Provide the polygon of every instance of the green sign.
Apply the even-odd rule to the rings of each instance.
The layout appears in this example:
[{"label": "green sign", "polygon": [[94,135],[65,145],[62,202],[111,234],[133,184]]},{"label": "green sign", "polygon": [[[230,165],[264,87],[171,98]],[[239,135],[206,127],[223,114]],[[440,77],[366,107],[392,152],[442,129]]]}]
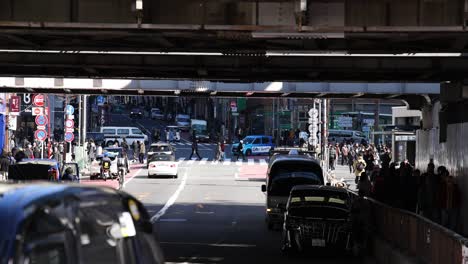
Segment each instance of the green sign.
[{"label": "green sign", "polygon": [[246,109],[246,99],[244,98],[238,98],[237,101],[237,108],[238,112],[240,112]]},{"label": "green sign", "polygon": [[232,112],[232,116],[239,116],[239,113],[235,112]]}]

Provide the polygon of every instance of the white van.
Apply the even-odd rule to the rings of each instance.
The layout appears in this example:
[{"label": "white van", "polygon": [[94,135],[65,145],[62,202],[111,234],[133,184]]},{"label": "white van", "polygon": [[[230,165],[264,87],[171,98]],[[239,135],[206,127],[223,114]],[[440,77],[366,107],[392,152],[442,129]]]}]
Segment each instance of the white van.
[{"label": "white van", "polygon": [[143,133],[139,128],[135,127],[124,127],[108,126],[104,126],[100,128],[100,132],[104,134],[105,141],[106,146],[114,145],[116,139],[120,144],[123,140],[124,137],[128,145],[130,146],[136,141],[145,142],[145,145],[148,141],[148,136]]},{"label": "white van", "polygon": [[365,135],[362,132],[353,130],[344,130],[330,129],[329,132],[328,139],[330,143],[341,143],[341,142],[350,140],[356,143],[360,143],[363,140],[367,140]]}]

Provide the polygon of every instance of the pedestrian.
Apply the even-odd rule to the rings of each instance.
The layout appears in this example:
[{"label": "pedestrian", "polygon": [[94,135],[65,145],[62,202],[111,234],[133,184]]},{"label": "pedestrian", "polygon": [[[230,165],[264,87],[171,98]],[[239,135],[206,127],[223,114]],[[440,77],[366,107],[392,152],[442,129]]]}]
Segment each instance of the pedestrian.
[{"label": "pedestrian", "polygon": [[419,213],[425,217],[432,220],[436,218],[435,207],[435,195],[437,187],[437,178],[435,174],[435,166],[431,159],[427,167],[427,171],[421,175],[421,187],[418,196],[418,205]]},{"label": "pedestrian", "polygon": [[369,197],[371,193],[372,186],[370,181],[365,171],[363,173],[362,171],[357,187],[358,190],[359,188],[359,191],[363,191],[364,196]]},{"label": "pedestrian", "polygon": [[133,144],[133,162],[137,162],[137,161],[139,158],[139,150],[140,142],[138,141],[134,141]]},{"label": "pedestrian", "polygon": [[349,169],[351,175],[354,171],[354,165],[353,167],[354,161],[354,157],[351,151],[349,151],[347,157],[347,162]]},{"label": "pedestrian", "polygon": [[348,147],[344,144],[341,149],[341,155],[342,153],[341,160],[341,164],[342,166],[349,162],[347,162],[349,151]]},{"label": "pedestrian", "polygon": [[201,160],[201,156],[199,155],[198,148],[198,142],[197,142],[198,140],[194,137],[193,137],[191,153],[189,157],[189,160],[191,160],[194,153],[197,155],[199,160]]},{"label": "pedestrian", "polygon": [[220,149],[221,151],[220,161],[224,161],[225,157],[225,141],[221,141]]},{"label": "pedestrian", "polygon": [[329,149],[329,166],[330,170],[335,170],[336,151],[335,147],[332,144]]},{"label": "pedestrian", "polygon": [[447,228],[456,231],[457,225],[458,216],[458,212],[460,205],[460,196],[457,183],[454,177],[450,175],[447,169],[443,165],[437,169],[440,175],[441,181],[439,187],[439,199],[441,220],[441,224]]},{"label": "pedestrian", "polygon": [[8,170],[11,163],[11,161],[8,154],[6,149],[4,149],[0,157],[0,180],[8,180]]},{"label": "pedestrian", "polygon": [[30,144],[28,144],[26,149],[25,149],[24,153],[26,156],[26,158],[30,159],[34,159],[34,153],[33,155],[32,145]]},{"label": "pedestrian", "polygon": [[94,161],[96,158],[96,146],[93,139],[91,139],[90,142],[89,146],[88,155],[90,161]]},{"label": "pedestrian", "polygon": [[239,158],[239,156],[243,156],[242,157],[243,162],[245,160],[245,156],[243,150],[244,152],[243,141],[244,140],[240,140],[240,141],[237,148],[236,157],[236,162]]},{"label": "pedestrian", "polygon": [[216,145],[215,160],[218,161],[221,159],[221,143],[218,141]]},{"label": "pedestrian", "polygon": [[142,142],[140,143],[139,152],[139,160],[142,165],[144,163],[144,159],[146,152],[146,150],[144,142]]},{"label": "pedestrian", "polygon": [[358,158],[354,161],[353,168],[354,166],[355,179],[355,183],[358,184],[360,176],[364,171],[365,173],[366,163],[363,158],[362,154],[358,154]]}]

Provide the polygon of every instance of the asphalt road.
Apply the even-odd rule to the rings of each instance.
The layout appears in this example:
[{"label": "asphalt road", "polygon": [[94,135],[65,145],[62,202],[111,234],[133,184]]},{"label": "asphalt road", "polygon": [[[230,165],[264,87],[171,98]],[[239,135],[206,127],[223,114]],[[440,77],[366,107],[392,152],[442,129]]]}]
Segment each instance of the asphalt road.
[{"label": "asphalt road", "polygon": [[[267,164],[266,157],[249,157],[246,161],[232,162],[229,155],[226,162],[213,161],[215,146],[211,144],[200,144],[201,161],[188,160],[191,150],[190,144],[184,140],[176,145],[176,157],[179,162],[179,179],[161,178],[147,178],[146,165],[132,164],[132,171],[126,178],[125,190],[143,202],[150,213],[165,255],[167,263],[202,263],[206,264],[247,263],[363,263],[358,260],[334,254],[308,254],[293,256],[283,255],[280,250],[282,234],[278,231],[268,231],[264,220],[265,210],[265,197],[260,188],[265,179]],[[149,129],[155,126],[164,127],[164,122],[142,119],[137,122]],[[126,117],[119,116],[116,122],[124,122]],[[84,184],[104,184],[98,181],[90,182]],[[106,185],[116,185],[111,181],[107,181]]]},{"label": "asphalt road", "polygon": [[292,256],[285,256],[280,252],[281,234],[277,231],[268,231],[264,222],[265,204],[265,197],[260,188],[265,176],[266,165],[244,162],[227,164],[221,163],[215,164],[211,162],[204,163],[184,161],[180,163],[178,179],[147,179],[147,170],[143,167],[139,169],[136,175],[127,182],[125,190],[138,198],[145,204],[151,215],[165,254],[167,263],[362,263],[348,257],[306,255]]}]

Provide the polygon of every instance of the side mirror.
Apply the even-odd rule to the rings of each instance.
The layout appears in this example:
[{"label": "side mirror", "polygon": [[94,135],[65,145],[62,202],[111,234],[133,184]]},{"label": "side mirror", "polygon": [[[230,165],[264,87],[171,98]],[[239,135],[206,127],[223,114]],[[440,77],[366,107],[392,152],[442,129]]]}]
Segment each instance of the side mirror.
[{"label": "side mirror", "polygon": [[266,192],[266,185],[261,185],[261,188],[262,192]]}]

